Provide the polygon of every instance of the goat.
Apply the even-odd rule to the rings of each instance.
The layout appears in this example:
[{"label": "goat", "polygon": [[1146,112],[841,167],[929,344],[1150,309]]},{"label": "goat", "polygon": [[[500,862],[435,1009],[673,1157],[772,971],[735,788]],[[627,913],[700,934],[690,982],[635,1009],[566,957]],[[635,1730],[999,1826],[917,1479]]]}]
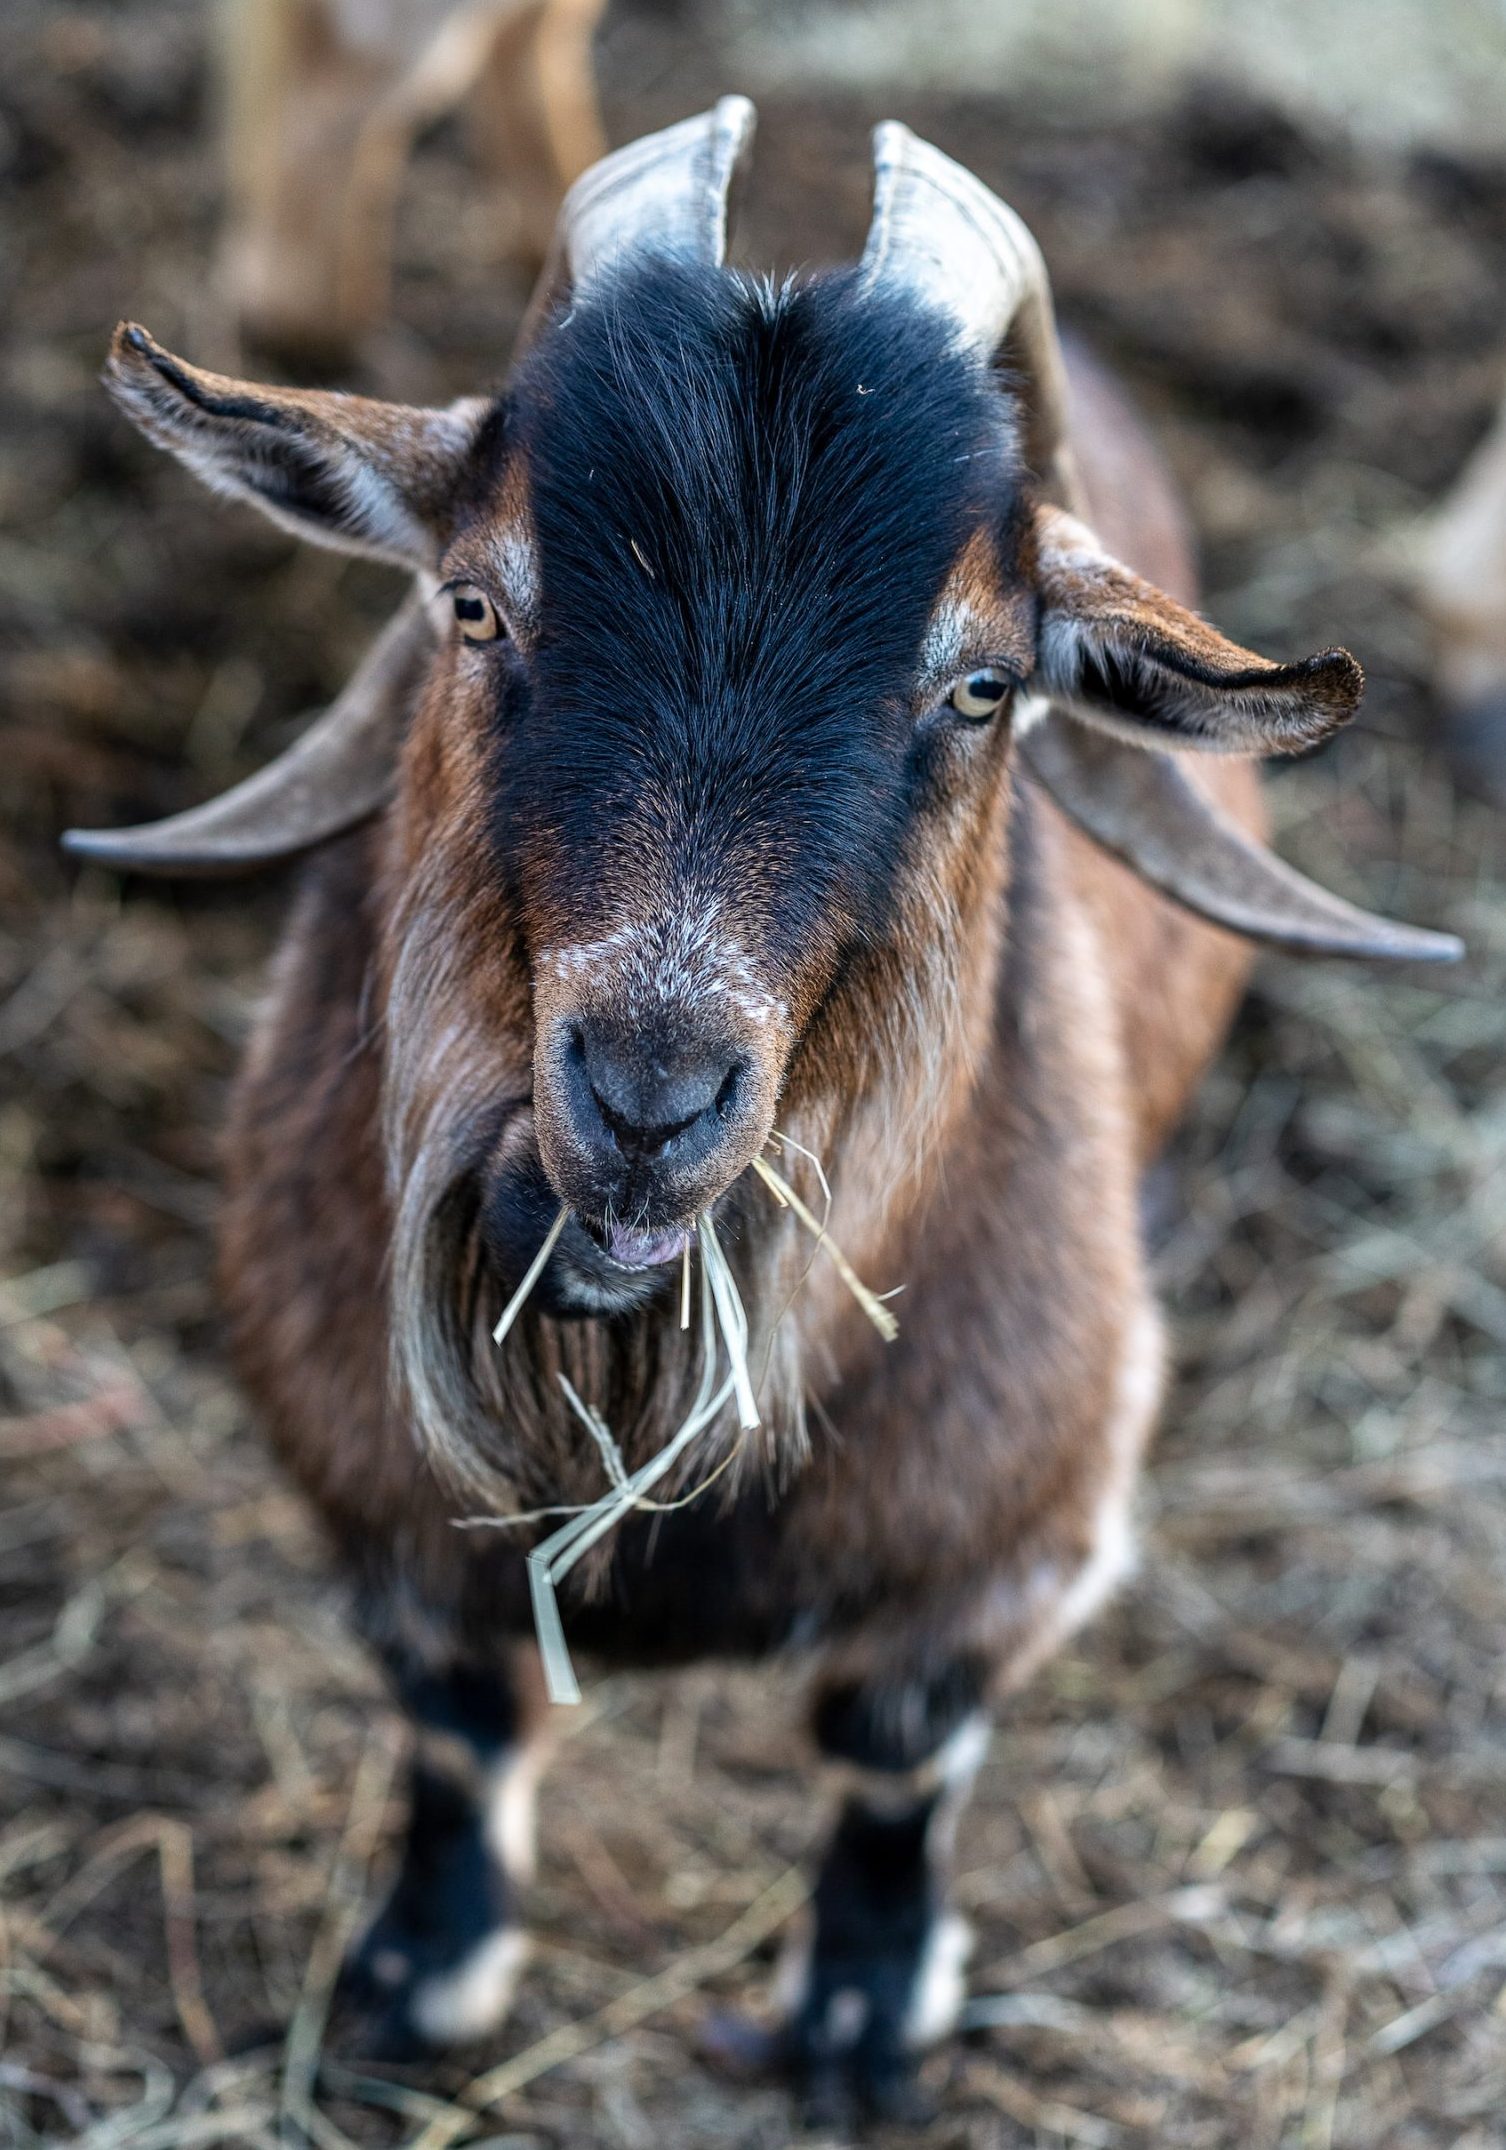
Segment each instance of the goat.
[{"label": "goat", "polygon": [[1506,405],[1503,401],[1490,430],[1440,503],[1403,541],[1402,575],[1430,629],[1432,672],[1442,707],[1441,744],[1459,781],[1494,804],[1506,804]]},{"label": "goat", "polygon": [[343,354],[382,318],[387,300],[392,219],[402,173],[415,132],[463,100],[480,153],[510,211],[513,251],[538,263],[565,187],[604,151],[589,48],[605,0],[234,0],[227,14],[224,54],[229,207],[222,253],[222,279],[246,333],[263,344],[328,358]]},{"label": "goat", "polygon": [[[1058,344],[1044,264],[1025,226],[969,174],[894,122],[877,131],[874,219],[860,264],[776,285],[724,266],[726,207],[753,115],[734,100],[610,156],[575,186],[506,391],[430,411],[252,386],[198,371],[123,325],[106,376],[126,412],[209,482],[316,540],[407,563],[420,587],[331,713],[242,789],[150,829],[71,836],[78,852],[132,868],[212,871],[311,852],[232,1108],[221,1268],[240,1370],[285,1463],[323,1516],[416,1734],[404,1863],[352,1972],[394,2038],[437,2044],[490,2034],[506,2012],[523,1946],[518,1910],[545,1719],[523,1547],[545,1527],[456,1530],[455,1521],[593,1504],[605,1469],[558,1377],[601,1412],[629,1470],[657,1456],[712,1372],[713,1338],[677,1324],[675,1285],[699,1220],[714,1216],[746,1308],[759,1433],[727,1404],[563,1591],[570,1643],[612,1665],[771,1655],[810,1671],[815,1745],[838,1779],[841,1807],[788,1975],[777,2051],[819,2107],[909,2108],[916,2052],[956,2019],[966,1946],[944,1897],[945,1843],[996,1706],[1099,1607],[1131,1564],[1133,1487],[1162,1393],[1163,1341],[1137,1225],[1137,1189],[1231,1018],[1255,935],[1311,950],[1444,959],[1458,944],[1365,915],[1304,881],[1265,850],[1253,755],[1311,747],[1351,718],[1362,674],[1341,649],[1282,664],[1239,648],[1199,618],[1177,502],[1116,387]],[[830,1168],[833,1230],[866,1275],[905,1287],[898,1341],[885,1345],[758,1176],[776,1122],[795,1178],[801,1145]],[[500,1351],[491,1328],[543,1246],[549,1258]]]}]

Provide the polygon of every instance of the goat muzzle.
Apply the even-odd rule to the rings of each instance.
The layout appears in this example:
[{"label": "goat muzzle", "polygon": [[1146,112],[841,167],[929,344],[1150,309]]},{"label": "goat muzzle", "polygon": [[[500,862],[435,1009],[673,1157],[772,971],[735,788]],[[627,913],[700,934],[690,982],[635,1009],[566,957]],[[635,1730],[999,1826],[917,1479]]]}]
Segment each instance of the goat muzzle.
[{"label": "goat muzzle", "polygon": [[581,1003],[555,1010],[540,1024],[535,1065],[535,1118],[541,1159],[552,1185],[612,1258],[628,1268],[649,1268],[678,1258],[688,1230],[762,1150],[772,1121],[779,1071],[765,1043],[702,1009],[668,1006],[645,1016]]}]

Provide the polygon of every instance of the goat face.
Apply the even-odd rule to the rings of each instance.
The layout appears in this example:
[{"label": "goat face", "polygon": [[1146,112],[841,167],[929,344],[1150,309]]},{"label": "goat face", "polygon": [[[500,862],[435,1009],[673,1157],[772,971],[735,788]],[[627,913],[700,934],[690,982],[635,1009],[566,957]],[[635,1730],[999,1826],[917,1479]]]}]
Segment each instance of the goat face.
[{"label": "goat face", "polygon": [[483,1231],[503,1272],[515,1274],[560,1202],[574,1213],[543,1301],[561,1313],[633,1305],[764,1145],[781,1100],[853,1104],[912,1047],[910,1109],[937,1110],[963,1091],[992,1019],[987,971],[999,925],[1011,736],[1051,698],[1137,742],[1268,751],[1321,738],[1353,709],[1359,672],[1340,651],[1283,668],[1249,656],[1103,554],[1085,528],[1034,498],[1018,467],[1013,399],[920,298],[843,273],[780,288],[664,260],[601,277],[540,339],[506,394],[426,413],[345,397],[249,388],[181,365],[132,328],[118,335],[108,377],[132,415],[212,482],[321,540],[403,561],[436,580],[443,637],[409,734],[391,829],[389,1067],[399,1181],[424,1146],[476,1152]]},{"label": "goat face", "polygon": [[[968,730],[974,785],[996,782],[1004,757],[982,745],[978,725],[917,706],[917,664],[940,593],[972,538],[1013,560],[1022,528],[1005,407],[920,311],[856,296],[845,278],[787,292],[661,266],[578,308],[524,368],[507,416],[510,510],[490,503],[451,541],[442,571],[514,624],[511,634],[453,652],[457,697],[490,740],[495,869],[515,894],[534,991],[534,1108],[539,1152],[553,1189],[626,1263],[660,1262],[763,1148],[792,1068],[838,984],[893,935],[920,819],[942,776],[941,731]],[[1032,640],[1022,623],[1009,646],[957,651],[960,664],[1026,663]],[[927,682],[942,711],[949,682]]]}]

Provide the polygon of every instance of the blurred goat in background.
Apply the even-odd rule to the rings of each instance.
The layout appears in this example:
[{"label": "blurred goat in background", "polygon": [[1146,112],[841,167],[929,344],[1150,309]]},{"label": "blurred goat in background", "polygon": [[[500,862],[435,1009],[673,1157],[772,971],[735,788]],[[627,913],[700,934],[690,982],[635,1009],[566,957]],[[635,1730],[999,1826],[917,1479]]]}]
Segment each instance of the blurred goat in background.
[{"label": "blurred goat in background", "polygon": [[1496,805],[1506,805],[1506,404],[1504,400],[1493,426],[1435,512],[1420,529],[1410,570],[1412,592],[1430,627],[1435,688],[1443,706],[1443,746],[1458,781]]},{"label": "blurred goat in background", "polygon": [[223,254],[223,276],[243,329],[255,343],[307,357],[340,359],[384,317],[388,308],[392,223],[406,161],[418,130],[463,103],[478,152],[508,207],[507,244],[534,267],[542,258],[563,191],[605,149],[592,70],[591,42],[605,0],[232,0],[226,38],[229,211]]}]

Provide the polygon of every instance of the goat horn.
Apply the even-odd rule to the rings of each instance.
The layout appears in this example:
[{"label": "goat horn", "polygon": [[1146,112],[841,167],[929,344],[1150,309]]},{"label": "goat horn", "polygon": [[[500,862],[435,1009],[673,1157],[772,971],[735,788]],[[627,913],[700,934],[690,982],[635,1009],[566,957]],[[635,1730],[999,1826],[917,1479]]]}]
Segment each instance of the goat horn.
[{"label": "goat horn", "polygon": [[900,282],[953,323],[959,342],[990,364],[1009,354],[1017,367],[1024,410],[1026,459],[1051,499],[1081,515],[1083,508],[1068,437],[1066,377],[1046,267],[1037,242],[1021,218],[969,172],[896,121],[877,126],[873,137],[875,172],[873,214],[859,272],[863,283]]},{"label": "goat horn", "polygon": [[1021,739],[1021,754],[1034,777],[1078,826],[1160,891],[1210,922],[1242,935],[1313,953],[1437,962],[1457,960],[1465,950],[1455,936],[1402,925],[1358,908],[1318,886],[1251,838],[1188,780],[1168,757],[1124,747],[1120,742],[1056,716],[1027,727]]},{"label": "goat horn", "polygon": [[725,258],[731,197],[746,162],[756,123],[755,108],[745,96],[723,96],[711,110],[626,145],[593,164],[570,188],[562,204],[550,253],[532,298],[518,340],[518,353],[527,349],[553,312],[601,271],[636,251],[719,267]]},{"label": "goat horn", "polygon": [[[162,821],[111,831],[69,830],[62,840],[71,855],[145,874],[228,875],[296,854],[355,825],[381,809],[392,789],[396,752],[424,664],[433,653],[433,630],[416,596],[395,616],[335,703],[286,753],[222,796]],[[608,265],[635,249],[719,265],[725,251],[730,196],[752,138],[756,113],[747,99],[730,95],[706,113],[642,139],[600,160],[576,181],[563,204],[552,252],[518,340],[521,350],[555,306]]]},{"label": "goat horn", "polygon": [[70,854],[120,869],[152,874],[210,876],[231,874],[291,856],[347,830],[381,809],[392,789],[396,753],[416,689],[434,647],[434,630],[421,596],[415,592],[388,624],[334,703],[290,749],[249,778],[214,799],[163,820],[117,830],[68,830],[62,842]]},{"label": "goat horn", "polygon": [[[1360,910],[1312,883],[1251,838],[1192,785],[1169,758],[1085,728],[1060,711],[1050,710],[1021,735],[1021,754],[1032,775],[1077,825],[1157,889],[1211,922],[1243,935],[1313,952],[1431,961],[1455,960],[1464,950],[1454,937],[1396,924]],[[1038,245],[1021,218],[967,171],[895,121],[876,128],[874,211],[859,273],[869,282],[899,281],[952,322],[959,342],[991,365],[1001,356],[1011,357],[1019,375],[1027,461],[1049,499],[1092,522],[1069,441],[1067,383],[1046,267]]]}]

